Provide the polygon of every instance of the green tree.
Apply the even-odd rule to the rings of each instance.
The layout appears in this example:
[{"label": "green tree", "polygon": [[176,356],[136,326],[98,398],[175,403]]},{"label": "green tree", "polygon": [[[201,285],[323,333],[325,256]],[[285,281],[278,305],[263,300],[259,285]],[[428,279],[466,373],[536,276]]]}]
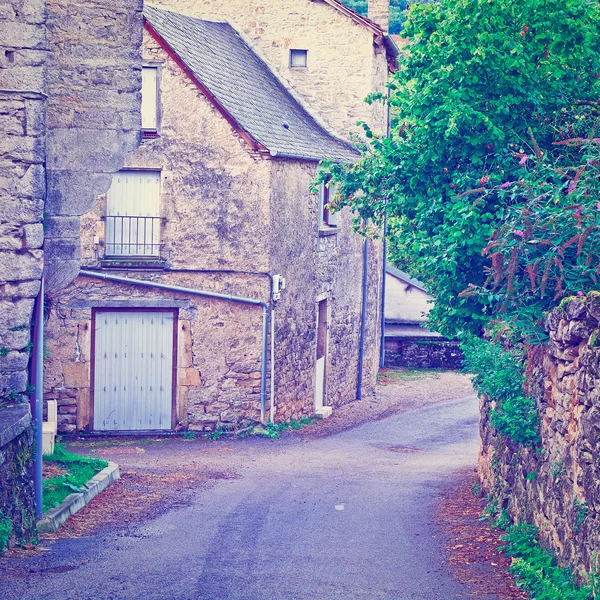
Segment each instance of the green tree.
[{"label": "green tree", "polygon": [[[405,18],[406,4],[406,0],[391,0],[390,5],[390,33],[397,34],[401,32]],[[344,0],[344,3],[358,12],[366,16],[368,12],[368,0]]]},{"label": "green tree", "polygon": [[[397,116],[390,138],[379,138],[366,126],[362,158],[352,166],[325,165],[337,183],[336,203],[350,204],[359,217],[380,225],[385,206],[393,219],[395,258],[415,276],[424,281],[437,300],[429,319],[439,331],[452,336],[465,331],[479,333],[491,318],[508,309],[506,278],[489,280],[494,252],[509,254],[501,269],[509,270],[510,248],[495,249],[489,244],[513,233],[501,227],[506,219],[518,219],[519,207],[530,201],[530,195],[519,182],[533,178],[538,186],[569,188],[575,173],[568,170],[581,164],[592,143],[560,143],[570,139],[588,140],[598,117],[600,58],[599,3],[584,0],[443,0],[438,3],[412,5],[403,34],[409,41],[408,51],[402,56],[399,70],[390,85],[390,102]],[[522,258],[521,271],[515,271],[511,280],[525,272],[527,258]],[[556,181],[557,168],[563,167],[562,182]],[[521,302],[520,310],[526,312],[527,306]],[[584,191],[579,195],[590,202]]]}]

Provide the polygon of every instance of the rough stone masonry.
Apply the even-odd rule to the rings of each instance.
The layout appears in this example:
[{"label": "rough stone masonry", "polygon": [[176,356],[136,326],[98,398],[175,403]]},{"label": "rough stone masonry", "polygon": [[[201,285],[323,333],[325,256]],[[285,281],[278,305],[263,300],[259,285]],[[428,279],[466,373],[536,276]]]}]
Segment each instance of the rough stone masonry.
[{"label": "rough stone masonry", "polygon": [[138,145],[140,128],[141,46],[142,29],[141,0],[100,0],[93,3],[74,0],[7,0],[0,7],[0,202],[0,400],[24,400],[28,391],[28,365],[31,346],[31,318],[44,267],[49,294],[67,284],[76,276],[79,265],[79,216],[88,211],[97,195],[109,187],[112,173],[120,170],[126,154]]},{"label": "rough stone masonry", "polygon": [[514,445],[511,441],[500,437],[491,425],[489,416],[493,403],[484,398],[482,402],[480,473],[485,488],[499,498],[499,508],[505,508],[515,522],[533,523],[539,527],[542,538],[558,555],[562,565],[568,565],[580,574],[598,572],[598,550],[600,546],[600,343],[599,339],[600,315],[600,293],[592,292],[586,297],[577,297],[563,302],[562,307],[549,314],[545,323],[550,340],[546,345],[531,348],[528,357],[527,382],[528,392],[538,403],[541,442],[538,448],[525,448]]}]

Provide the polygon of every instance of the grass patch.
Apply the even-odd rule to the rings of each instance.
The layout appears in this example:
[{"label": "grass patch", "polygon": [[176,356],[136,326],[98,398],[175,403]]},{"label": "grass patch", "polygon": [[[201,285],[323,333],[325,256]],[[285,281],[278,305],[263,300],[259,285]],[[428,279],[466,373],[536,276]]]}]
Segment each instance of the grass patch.
[{"label": "grass patch", "polygon": [[575,582],[571,573],[568,569],[558,567],[555,556],[540,546],[538,539],[538,528],[532,525],[515,525],[508,528],[506,535],[502,538],[507,544],[500,548],[513,560],[510,570],[517,578],[517,585],[531,594],[532,600],[590,600],[592,596],[592,590],[590,586],[579,587]]},{"label": "grass patch", "polygon": [[108,462],[97,458],[84,457],[68,452],[62,444],[56,443],[53,455],[43,455],[44,462],[53,464],[65,470],[65,473],[57,477],[46,478],[43,482],[43,512],[58,505],[71,493],[85,491],[85,484],[97,473],[108,466]]}]

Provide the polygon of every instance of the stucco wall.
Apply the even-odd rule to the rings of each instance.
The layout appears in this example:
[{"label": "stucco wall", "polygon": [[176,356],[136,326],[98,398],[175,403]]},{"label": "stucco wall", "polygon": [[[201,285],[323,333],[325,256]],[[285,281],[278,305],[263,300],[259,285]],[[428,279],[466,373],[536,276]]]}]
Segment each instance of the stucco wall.
[{"label": "stucco wall", "polygon": [[386,277],[385,306],[385,316],[387,321],[418,322],[427,322],[427,315],[431,309],[432,305],[428,302],[432,297],[421,290],[394,276],[387,272]]},{"label": "stucco wall", "polygon": [[[384,91],[382,83],[387,77],[387,65],[385,52],[375,53],[373,34],[366,29],[324,2],[311,0],[167,0],[156,4],[197,17],[229,21],[283,80],[288,82],[304,103],[340,137],[347,138],[350,130],[357,131],[356,124],[359,120],[366,121],[379,131],[385,134],[385,110],[379,105],[370,106],[362,101],[374,90]],[[289,68],[289,48],[308,49],[308,69]]]},{"label": "stucco wall", "polygon": [[[237,136],[229,125],[203,96],[199,89],[148,33],[144,32],[143,58],[160,66],[160,87],[161,113],[159,138],[143,140],[139,148],[125,159],[124,168],[161,170],[160,216],[165,219],[161,227],[161,255],[171,269],[266,271],[268,266],[267,241],[270,229],[268,206],[270,169],[268,161],[258,160],[249,153],[247,144]],[[81,220],[82,263],[87,266],[97,266],[104,255],[104,223],[102,219],[106,213],[106,197],[102,196]],[[96,235],[100,244],[93,242]]]}]

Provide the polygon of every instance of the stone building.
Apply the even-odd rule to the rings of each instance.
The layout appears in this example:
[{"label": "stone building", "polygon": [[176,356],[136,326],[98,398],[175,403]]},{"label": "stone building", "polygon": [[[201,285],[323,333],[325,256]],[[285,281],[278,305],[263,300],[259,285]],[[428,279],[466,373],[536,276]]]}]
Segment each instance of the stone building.
[{"label": "stone building", "polygon": [[121,168],[125,154],[137,146],[140,134],[140,113],[142,0],[98,0],[92,3],[75,0],[5,0],[0,6],[0,401],[26,400],[29,389],[29,366],[32,343],[30,328],[35,298],[39,295],[41,277],[45,271],[46,289],[50,294],[72,280],[79,271],[79,216],[89,210],[98,194],[106,191],[112,180],[112,173]]},{"label": "stone building", "polygon": [[[215,2],[178,2],[174,10],[146,5],[142,52],[142,145],[126,157],[124,167],[112,177],[112,185],[80,219],[81,271],[76,279],[52,295],[47,331],[45,398],[59,400],[59,430],[191,430],[240,429],[256,421],[322,414],[373,389],[378,362],[381,248],[353,232],[348,208],[335,213],[329,203],[335,196],[326,184],[311,192],[319,160],[352,161],[358,154],[347,142],[349,132],[360,119],[385,132],[386,113],[361,101],[371,91],[382,91],[395,52],[383,29],[333,0]],[[361,310],[365,292],[366,317],[362,333]],[[366,251],[368,269],[362,271]]]}]

